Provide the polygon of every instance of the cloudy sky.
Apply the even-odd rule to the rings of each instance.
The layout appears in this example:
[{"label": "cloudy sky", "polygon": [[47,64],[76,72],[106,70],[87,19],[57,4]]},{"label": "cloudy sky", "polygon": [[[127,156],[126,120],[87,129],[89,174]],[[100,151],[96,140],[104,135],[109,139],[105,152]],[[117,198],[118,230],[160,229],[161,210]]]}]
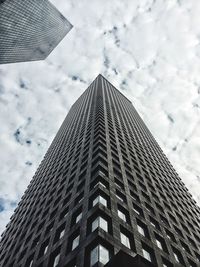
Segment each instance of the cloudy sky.
[{"label": "cloudy sky", "polygon": [[200,1],[192,0],[111,0],[107,1],[97,0],[52,0],[52,2],[74,26],[65,38],[44,62],[21,63],[4,65],[0,65],[0,213],[0,232],[2,232],[16,206],[32,177],[72,104],[94,79],[100,73],[106,77],[111,83],[122,91],[132,102],[155,137],[197,202],[200,203],[200,85]]}]

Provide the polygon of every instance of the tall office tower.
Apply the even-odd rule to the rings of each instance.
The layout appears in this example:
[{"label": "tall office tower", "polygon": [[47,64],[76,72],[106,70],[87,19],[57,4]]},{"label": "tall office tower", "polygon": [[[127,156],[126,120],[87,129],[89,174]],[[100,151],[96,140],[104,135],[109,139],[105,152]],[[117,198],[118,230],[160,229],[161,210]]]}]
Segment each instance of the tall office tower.
[{"label": "tall office tower", "polygon": [[95,80],[73,105],[14,213],[1,240],[1,254],[0,258],[1,266],[7,267],[45,267],[95,267],[99,266],[114,267],[146,267],[199,266],[200,260],[200,221],[198,217],[199,209],[186,188],[129,100],[100,75]]},{"label": "tall office tower", "polygon": [[47,0],[0,0],[0,64],[20,62],[45,59],[70,30],[72,26],[58,10]]}]

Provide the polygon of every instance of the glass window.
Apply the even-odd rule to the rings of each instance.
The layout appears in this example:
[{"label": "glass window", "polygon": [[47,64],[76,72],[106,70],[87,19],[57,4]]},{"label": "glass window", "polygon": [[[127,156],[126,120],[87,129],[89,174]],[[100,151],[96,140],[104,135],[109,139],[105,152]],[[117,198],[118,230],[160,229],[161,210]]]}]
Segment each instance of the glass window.
[{"label": "glass window", "polygon": [[100,245],[99,248],[99,261],[104,264],[106,264],[109,260],[109,251],[104,247]]},{"label": "glass window", "polygon": [[159,230],[160,230],[160,228],[158,222],[150,216],[149,215],[150,219],[150,222],[152,226]]},{"label": "glass window", "polygon": [[165,267],[173,267],[173,266],[169,261],[162,257],[162,266]]},{"label": "glass window", "polygon": [[72,250],[74,250],[79,244],[80,236],[78,236],[73,240],[72,245]]},{"label": "glass window", "polygon": [[185,243],[181,241],[182,246],[183,250],[188,251],[186,252],[190,253],[189,247],[188,247],[186,243],[185,245]]},{"label": "glass window", "polygon": [[101,264],[106,264],[109,260],[109,252],[104,246],[100,245],[96,246],[91,252],[90,259],[90,265],[91,267],[97,263],[98,262],[103,263]]},{"label": "glass window", "polygon": [[66,209],[61,213],[60,218],[60,219],[65,218],[68,216],[68,208]]},{"label": "glass window", "polygon": [[92,232],[99,227],[103,229],[104,231],[108,232],[108,222],[104,219],[102,217],[98,216],[92,223]]},{"label": "glass window", "polygon": [[48,245],[47,245],[44,250],[44,256],[46,254],[48,249]]},{"label": "glass window", "polygon": [[149,238],[148,228],[147,227],[144,223],[137,219],[137,229],[140,234],[145,237]]},{"label": "glass window", "polygon": [[76,223],[78,223],[82,217],[82,212],[78,214],[76,218]]},{"label": "glass window", "polygon": [[99,204],[105,205],[103,206],[107,207],[107,200],[103,197],[100,195],[96,197],[93,201],[93,208],[96,204],[100,203]]},{"label": "glass window", "polygon": [[177,262],[184,265],[185,264],[181,253],[180,252],[180,251],[173,247],[172,248],[174,256],[174,257],[176,261]]},{"label": "glass window", "polygon": [[122,183],[116,179],[115,178],[115,183],[117,187],[121,190],[122,189],[124,189],[124,187]]},{"label": "glass window", "polygon": [[174,242],[176,242],[174,235],[169,231],[166,229],[165,229],[168,240],[169,239]]},{"label": "glass window", "polygon": [[90,266],[92,266],[99,261],[99,254],[98,256],[99,252],[98,254],[99,248],[98,246],[96,247],[91,251],[90,260]]},{"label": "glass window", "polygon": [[150,252],[143,248],[142,249],[142,250],[144,258],[151,262],[152,261]]},{"label": "glass window", "polygon": [[176,261],[179,263],[180,263],[178,255],[174,252],[174,256]]},{"label": "glass window", "polygon": [[82,197],[78,199],[78,203],[80,203],[83,199],[83,197]]},{"label": "glass window", "polygon": [[145,236],[145,231],[142,227],[141,225],[137,225],[138,232],[142,235]]},{"label": "glass window", "polygon": [[99,185],[105,188],[106,188],[105,184],[104,184],[100,181],[98,181],[94,186],[94,188],[99,186]]},{"label": "glass window", "polygon": [[121,197],[121,196],[117,194],[118,195],[116,195],[118,199],[122,202],[125,200]]},{"label": "glass window", "polygon": [[118,209],[118,214],[119,218],[121,218],[125,223],[126,221],[126,216],[122,211]]},{"label": "glass window", "polygon": [[135,206],[134,205],[133,209],[136,214],[141,215],[141,211],[139,207]]},{"label": "glass window", "polygon": [[65,229],[61,231],[60,234],[59,238],[61,239],[64,235],[65,233]]},{"label": "glass window", "polygon": [[125,234],[121,233],[120,232],[121,243],[130,249],[131,248],[130,245],[130,240],[129,239]]},{"label": "glass window", "polygon": [[57,267],[60,259],[60,254],[56,256],[53,263],[53,267]]},{"label": "glass window", "polygon": [[162,244],[160,240],[156,239],[156,243],[159,248],[162,249],[163,249]]},{"label": "glass window", "polygon": [[197,266],[194,262],[189,259],[188,258],[189,266],[190,267],[197,267]]}]

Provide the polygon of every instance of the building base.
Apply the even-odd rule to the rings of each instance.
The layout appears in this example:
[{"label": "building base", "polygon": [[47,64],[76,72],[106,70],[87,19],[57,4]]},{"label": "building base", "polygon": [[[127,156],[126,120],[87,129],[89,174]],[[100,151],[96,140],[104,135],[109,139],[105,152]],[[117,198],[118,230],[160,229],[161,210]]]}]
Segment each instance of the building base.
[{"label": "building base", "polygon": [[138,254],[134,257],[128,254],[121,250],[115,255],[115,256],[111,258],[111,260],[103,267],[157,267],[157,266],[147,260]]}]

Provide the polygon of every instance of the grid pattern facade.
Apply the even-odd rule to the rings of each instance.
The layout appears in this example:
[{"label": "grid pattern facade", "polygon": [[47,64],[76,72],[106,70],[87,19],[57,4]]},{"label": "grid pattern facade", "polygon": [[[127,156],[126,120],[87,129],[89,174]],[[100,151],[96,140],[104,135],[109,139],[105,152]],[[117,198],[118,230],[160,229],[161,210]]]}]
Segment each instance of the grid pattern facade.
[{"label": "grid pattern facade", "polygon": [[47,0],[5,0],[0,2],[0,64],[38,60],[45,59],[70,30],[72,26],[58,10]]},{"label": "grid pattern facade", "polygon": [[187,189],[147,128],[129,100],[124,96],[104,78],[100,74],[95,80],[73,105],[46,154],[2,236],[0,259],[0,266],[40,267],[44,266],[53,267],[76,267],[102,266],[120,250],[133,256],[139,254],[152,264],[156,266],[171,267],[175,266],[196,267],[200,265],[200,227],[199,210]]}]

